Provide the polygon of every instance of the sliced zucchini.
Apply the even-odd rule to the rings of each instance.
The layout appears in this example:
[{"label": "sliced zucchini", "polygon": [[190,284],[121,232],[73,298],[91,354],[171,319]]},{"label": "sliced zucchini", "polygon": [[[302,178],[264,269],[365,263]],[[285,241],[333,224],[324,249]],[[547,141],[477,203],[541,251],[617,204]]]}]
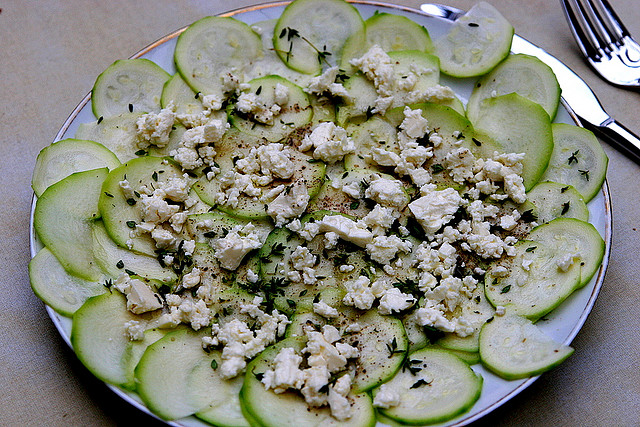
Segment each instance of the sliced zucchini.
[{"label": "sliced zucchini", "polygon": [[48,248],[43,247],[29,263],[29,273],[31,288],[37,296],[56,311],[64,316],[71,316],[88,298],[104,293],[108,290],[99,282],[89,281],[73,276],[66,272],[58,260]]},{"label": "sliced zucchini", "polygon": [[165,82],[170,78],[169,74],[149,59],[137,58],[138,59],[117,60],[102,73],[97,78],[92,91],[92,110],[96,118],[107,118],[127,112],[134,112],[147,113],[159,111],[162,92]]},{"label": "sliced zucchini", "polygon": [[[408,355],[405,363],[407,368],[400,372],[388,382],[384,384],[384,388],[392,390],[400,395],[399,404],[385,409],[379,409],[384,416],[403,424],[419,425],[432,424],[448,420],[467,411],[479,399],[482,386],[482,377],[478,375],[462,360],[448,351],[434,348],[424,348]],[[373,390],[374,401],[380,389]]]},{"label": "sliced zucchini", "polygon": [[259,36],[246,24],[233,18],[212,16],[203,18],[190,25],[179,37],[176,45],[174,57],[176,66],[184,81],[192,88],[194,92],[209,95],[223,96],[222,79],[223,75],[231,70],[240,77],[262,56],[262,44]]},{"label": "sliced zucchini", "polygon": [[551,124],[548,113],[539,105],[515,93],[486,99],[482,106],[477,119],[473,124],[476,130],[484,136],[481,140],[492,139],[502,146],[501,151],[505,153],[525,153],[522,176],[526,190],[531,189],[541,178],[547,168],[553,150],[554,144]]},{"label": "sliced zucchini", "polygon": [[133,272],[138,276],[151,280],[156,280],[168,284],[174,283],[177,279],[175,272],[170,268],[162,267],[156,257],[134,252],[123,248],[117,245],[109,236],[102,221],[97,221],[92,224],[93,247],[92,248],[96,261],[100,266],[105,274],[113,279],[117,278],[126,269]]},{"label": "sliced zucchini", "polygon": [[[154,413],[166,420],[178,419],[202,411],[216,426],[222,419],[234,425],[248,425],[240,413],[240,407],[238,395],[242,382],[242,377],[229,380],[222,379],[215,370],[222,362],[219,351],[205,352],[202,347],[202,338],[205,334],[195,332],[189,329],[182,329],[168,334],[147,348],[134,371],[137,385],[137,391],[144,402]],[[230,414],[241,415],[235,417],[229,417]]]},{"label": "sliced zucchini", "polygon": [[344,43],[353,33],[364,30],[364,23],[357,9],[343,0],[298,0],[288,5],[278,20],[274,29],[273,44],[279,56],[290,68],[306,74],[319,74],[325,61],[332,65],[339,62]]},{"label": "sliced zucchini", "polygon": [[125,162],[134,158],[138,157],[136,153],[138,151],[137,142],[137,126],[136,122],[142,113],[135,112],[131,113],[127,112],[93,122],[80,124],[75,135],[76,139],[95,141],[103,145],[108,149],[115,154],[120,162]]},{"label": "sliced zucchini", "polygon": [[[587,283],[599,268],[604,252],[604,242],[594,227],[590,224],[576,219],[559,218],[537,227],[527,237],[532,240],[517,242],[516,247],[516,255],[510,259],[495,262],[487,271],[485,278],[485,292],[488,299],[494,306],[503,306],[508,308],[514,313],[535,321],[555,308],[574,291]],[[509,274],[505,277],[502,268],[506,268]]]},{"label": "sliced zucchini", "polygon": [[48,187],[37,201],[34,213],[34,227],[40,239],[53,253],[68,273],[89,281],[96,281],[100,279],[102,272],[93,255],[92,244],[91,221],[99,218],[98,201],[102,184],[109,172],[107,168],[101,168],[82,172],[77,172]]},{"label": "sliced zucchini", "polygon": [[523,212],[530,209],[539,224],[545,223],[559,217],[568,218],[575,218],[584,221],[588,221],[589,217],[589,211],[583,197],[573,186],[547,181],[540,182],[527,193],[527,200],[521,209]]},{"label": "sliced zucchini", "polygon": [[186,84],[179,73],[175,73],[165,84],[162,92],[161,101],[161,108],[167,108],[171,102],[176,108],[176,114],[199,114],[203,112],[204,108],[200,99],[200,95],[193,91],[190,86]]},{"label": "sliced zucchini", "polygon": [[31,184],[36,196],[40,196],[48,186],[75,172],[83,171],[105,167],[112,169],[120,164],[115,154],[102,145],[93,141],[73,139],[65,139],[48,146],[41,150],[36,160]]},{"label": "sliced zucchini", "polygon": [[570,347],[556,342],[546,335],[529,320],[523,317],[508,312],[503,316],[495,316],[492,321],[485,324],[480,333],[480,354],[483,365],[501,377],[508,380],[520,379],[538,375],[551,369],[561,363],[575,351]]},{"label": "sliced zucchini", "polygon": [[605,180],[608,162],[608,158],[599,142],[592,132],[576,126],[558,123],[552,125],[554,148],[548,167],[543,175],[542,179],[571,185],[582,194],[587,203],[597,194]]},{"label": "sliced zucchini", "polygon": [[514,92],[542,106],[548,114],[552,121],[555,117],[560,100],[560,87],[554,74],[550,67],[536,57],[523,54],[514,54],[509,56],[491,71],[480,79],[475,85],[472,93],[467,104],[467,116],[472,122],[476,121],[483,101],[489,98],[504,95]]},{"label": "sliced zucchini", "polygon": [[482,0],[476,4],[465,14],[456,20],[447,34],[435,41],[436,54],[440,57],[442,72],[455,77],[469,77],[481,75],[487,72],[503,60],[509,53],[514,30],[510,23],[492,6]]},{"label": "sliced zucchini", "polygon": [[131,343],[126,334],[125,323],[131,320],[140,320],[140,316],[130,313],[126,308],[126,298],[119,292],[113,290],[110,292],[90,298],[74,313],[71,334],[71,342],[77,357],[96,377],[105,382],[132,390],[136,388],[131,367],[127,360],[131,353]]},{"label": "sliced zucchini", "polygon": [[[557,247],[564,257],[561,261],[569,262],[567,256],[575,255],[574,261],[580,268],[580,286],[586,285],[599,269],[604,255],[605,245],[604,241],[597,230],[592,224],[572,218],[558,218],[548,223],[539,226],[532,230],[528,237],[533,240]],[[558,265],[561,269],[567,266]]]}]

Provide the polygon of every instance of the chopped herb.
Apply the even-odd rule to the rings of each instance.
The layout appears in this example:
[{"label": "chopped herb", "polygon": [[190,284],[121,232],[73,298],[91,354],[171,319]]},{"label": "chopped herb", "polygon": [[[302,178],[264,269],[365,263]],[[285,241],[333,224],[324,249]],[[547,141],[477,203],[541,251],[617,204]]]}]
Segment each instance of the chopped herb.
[{"label": "chopped herb", "polygon": [[104,192],[105,195],[110,198],[114,198],[115,197],[111,194],[107,192]]},{"label": "chopped herb", "polygon": [[532,246],[528,247],[525,251],[526,252],[533,252],[536,248],[537,250],[537,246]]},{"label": "chopped herb", "polygon": [[580,174],[587,180],[585,181],[589,181],[589,170],[579,170]]},{"label": "chopped herb", "polygon": [[428,385],[432,382],[427,382],[427,381],[423,379],[420,379],[409,388],[411,389],[415,389],[425,385]]},{"label": "chopped herb", "polygon": [[103,116],[100,116],[97,121],[97,124],[100,124],[103,120],[104,119]]},{"label": "chopped herb", "polygon": [[125,272],[130,276],[136,275],[136,273],[130,270],[126,269],[125,268]]},{"label": "chopped herb", "polygon": [[344,179],[348,176],[349,172],[347,171],[343,173],[342,178],[343,179]]},{"label": "chopped herb", "polygon": [[564,193],[571,187],[567,186],[565,188],[564,186],[561,190],[561,193]]},{"label": "chopped herb", "polygon": [[388,357],[390,358],[394,356],[396,354],[401,354],[405,352],[405,350],[399,349],[398,348],[396,337],[394,337],[390,344],[386,344],[387,349],[390,353]]},{"label": "chopped herb", "polygon": [[141,149],[137,151],[136,150],[135,155],[140,156],[145,156],[147,153],[147,151],[143,149]]},{"label": "chopped herb", "polygon": [[103,286],[110,290],[111,292],[111,288],[113,284],[113,283],[111,279],[107,279],[104,283]]},{"label": "chopped herb", "polygon": [[521,220],[525,222],[530,223],[536,221],[537,221],[538,217],[534,214],[532,208],[528,210],[524,211],[521,216]]},{"label": "chopped herb", "polygon": [[291,309],[295,309],[297,304],[296,303],[294,300],[288,299],[287,298],[287,303]]},{"label": "chopped herb", "polygon": [[443,170],[444,172],[444,167],[440,164],[433,164],[431,167],[433,175],[434,174],[441,173]]},{"label": "chopped herb", "polygon": [[308,292],[307,288],[306,290],[305,288],[304,290],[300,292],[299,297],[304,297]]},{"label": "chopped herb", "polygon": [[215,370],[218,368],[218,363],[214,358],[211,363],[211,367],[214,371]]},{"label": "chopped herb", "polygon": [[135,228],[136,226],[136,222],[134,221],[126,221],[126,225],[130,228]]},{"label": "chopped herb", "polygon": [[264,373],[258,373],[252,372],[254,376],[258,381],[262,381],[263,377],[264,377]]},{"label": "chopped herb", "polygon": [[492,317],[491,317],[485,321],[487,322],[485,323],[491,323],[494,319],[493,315]]},{"label": "chopped herb", "polygon": [[262,90],[262,85],[261,85],[257,88],[256,93],[256,95],[260,95],[260,94]]},{"label": "chopped herb", "polygon": [[152,175],[152,179],[157,182],[158,180],[158,175],[157,171],[154,171]]},{"label": "chopped herb", "polygon": [[367,119],[371,118],[374,114],[373,112],[374,108],[373,106],[369,106],[365,112],[366,117]]},{"label": "chopped herb", "polygon": [[212,238],[216,237],[217,233],[213,231],[210,231],[203,233],[203,236],[207,238]]},{"label": "chopped herb", "polygon": [[356,200],[357,201],[352,202],[350,205],[350,209],[354,210],[358,208],[360,204],[360,202]]},{"label": "chopped herb", "polygon": [[136,200],[132,198],[128,198],[126,201],[128,205],[133,206],[138,202]]},{"label": "chopped herb", "polygon": [[482,144],[482,142],[474,137],[473,136],[472,140],[476,146],[481,146]]},{"label": "chopped herb", "polygon": [[133,104],[129,103],[128,106],[128,108],[129,112],[133,112],[134,106],[133,108]]},{"label": "chopped herb", "polygon": [[478,24],[474,22],[472,22],[468,23],[468,26],[471,27],[476,28],[474,27],[479,27],[479,24]]},{"label": "chopped herb", "polygon": [[576,151],[572,153],[570,157],[568,159],[568,165],[570,165],[575,162],[576,163],[578,163],[577,154],[578,154],[580,150],[576,150]]},{"label": "chopped herb", "polygon": [[325,394],[329,392],[329,383],[328,383],[324,385],[318,390],[321,393],[325,393]]},{"label": "chopped herb", "polygon": [[414,376],[419,372],[423,369],[422,368],[414,365],[419,365],[423,361],[418,359],[412,359],[414,360],[406,359],[404,363],[402,368],[402,372],[406,372],[404,371],[407,370],[412,374],[410,375]]},{"label": "chopped herb", "polygon": [[568,211],[570,207],[570,201],[565,202],[567,203],[563,203],[562,208],[561,215],[565,215]]},{"label": "chopped herb", "polygon": [[116,264],[116,266],[118,269],[122,269],[124,268],[124,264],[123,260],[119,260]]},{"label": "chopped herb", "polygon": [[507,285],[502,288],[500,293],[503,294],[509,292],[511,288],[511,285]]}]

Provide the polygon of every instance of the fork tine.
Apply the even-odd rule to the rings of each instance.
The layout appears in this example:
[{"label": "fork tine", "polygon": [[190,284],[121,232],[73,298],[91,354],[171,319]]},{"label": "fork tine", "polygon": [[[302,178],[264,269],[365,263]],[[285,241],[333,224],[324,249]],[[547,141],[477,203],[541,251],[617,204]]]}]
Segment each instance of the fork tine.
[{"label": "fork tine", "polygon": [[601,18],[603,24],[616,43],[619,43],[623,38],[629,34],[624,25],[608,2],[607,0],[592,0],[592,5],[596,12]]},{"label": "fork tine", "polygon": [[588,0],[578,0],[578,4],[580,5],[586,19],[595,35],[598,39],[600,43],[600,47],[603,48],[610,46],[612,44],[612,40],[607,30],[604,26],[600,17],[594,10],[592,3]]},{"label": "fork tine", "polygon": [[601,57],[603,54],[602,48],[599,40],[593,31],[587,19],[581,9],[576,0],[560,0],[563,6],[570,25],[571,30],[583,54],[587,57]]}]

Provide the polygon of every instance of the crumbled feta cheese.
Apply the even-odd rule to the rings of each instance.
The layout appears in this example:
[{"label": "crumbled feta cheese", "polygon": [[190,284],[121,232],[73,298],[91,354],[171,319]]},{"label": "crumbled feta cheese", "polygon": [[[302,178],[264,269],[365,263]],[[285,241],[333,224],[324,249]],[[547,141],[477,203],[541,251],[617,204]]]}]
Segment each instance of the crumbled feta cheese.
[{"label": "crumbled feta cheese", "polygon": [[326,93],[332,96],[338,96],[349,100],[350,98],[349,94],[341,83],[336,83],[336,78],[339,72],[339,68],[336,66],[327,69],[320,75],[310,79],[309,83],[305,89],[305,92],[315,94],[321,95]]},{"label": "crumbled feta cheese", "polygon": [[139,341],[144,339],[144,333],[145,329],[144,325],[141,321],[135,320],[130,320],[124,323],[125,332],[128,339],[132,341]]},{"label": "crumbled feta cheese", "polygon": [[279,194],[267,207],[267,213],[275,222],[275,227],[282,227],[287,220],[293,219],[298,217],[304,213],[310,199],[306,186],[302,183],[297,183],[292,186],[290,191],[285,191]]},{"label": "crumbled feta cheese", "polygon": [[410,203],[409,208],[411,212],[427,233],[432,234],[436,232],[452,219],[459,207],[464,202],[462,198],[454,188],[447,188],[439,191],[434,189],[430,189],[424,192],[422,197]]},{"label": "crumbled feta cheese", "polygon": [[388,264],[397,254],[399,252],[403,252],[407,253],[411,251],[412,245],[410,241],[404,241],[397,236],[393,235],[389,236],[381,235],[383,236],[377,236],[373,238],[372,242],[366,245],[366,249],[372,260],[384,265]]},{"label": "crumbled feta cheese", "polygon": [[302,357],[296,354],[294,348],[284,348],[275,356],[274,361],[275,367],[264,372],[264,375],[261,381],[265,386],[266,389],[272,389],[276,393],[282,393],[291,388],[298,389],[302,388],[305,379],[303,371],[298,368],[303,359]]},{"label": "crumbled feta cheese", "polygon": [[376,393],[373,401],[373,405],[378,408],[387,409],[399,405],[401,398],[400,393],[396,390],[393,389],[390,385],[385,383],[381,385]]},{"label": "crumbled feta cheese", "polygon": [[159,296],[153,292],[149,286],[139,279],[131,278],[126,273],[122,273],[113,285],[126,296],[127,302],[127,309],[135,314],[140,314],[160,309],[163,305]]},{"label": "crumbled feta cheese", "polygon": [[310,134],[305,135],[299,148],[303,152],[314,148],[313,157],[331,164],[343,159],[344,156],[355,151],[355,145],[353,141],[347,134],[346,130],[341,127],[337,126],[332,122],[323,122],[316,126]]},{"label": "crumbled feta cheese", "polygon": [[337,309],[328,305],[328,304],[323,301],[321,301],[313,304],[313,309],[315,313],[323,317],[328,318],[333,318],[338,317],[339,313]]},{"label": "crumbled feta cheese", "polygon": [[244,226],[238,225],[232,228],[225,237],[216,239],[213,243],[214,255],[219,261],[222,267],[229,270],[235,270],[240,264],[245,255],[254,249],[260,248],[262,243],[254,225],[249,223]]},{"label": "crumbled feta cheese", "polygon": [[402,293],[397,287],[393,287],[386,290],[385,291],[379,301],[378,312],[383,315],[387,315],[399,312],[407,309],[411,307],[416,303],[416,299],[410,294]]},{"label": "crumbled feta cheese", "polygon": [[176,118],[175,107],[171,102],[167,107],[163,109],[158,113],[150,113],[141,115],[136,122],[136,133],[138,140],[138,147],[143,149],[153,145],[161,148],[166,146]]},{"label": "crumbled feta cheese", "polygon": [[373,238],[373,234],[361,223],[341,215],[327,215],[321,220],[314,223],[318,228],[318,232],[334,232],[341,238],[344,240],[349,241],[361,247],[365,247]]},{"label": "crumbled feta cheese", "polygon": [[408,203],[409,199],[401,181],[394,179],[385,178],[378,175],[372,175],[372,179],[365,191],[365,197],[369,198],[383,205],[396,208],[400,210],[404,208]]}]

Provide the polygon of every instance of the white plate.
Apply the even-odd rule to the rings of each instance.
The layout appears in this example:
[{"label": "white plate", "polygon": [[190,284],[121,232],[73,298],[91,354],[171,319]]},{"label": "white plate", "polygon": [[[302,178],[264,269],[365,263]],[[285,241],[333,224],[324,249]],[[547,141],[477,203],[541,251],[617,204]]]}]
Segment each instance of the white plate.
[{"label": "white plate", "polygon": [[[594,304],[604,278],[611,245],[611,209],[608,187],[606,181],[601,192],[589,203],[590,221],[604,238],[606,247],[603,263],[598,272],[588,285],[576,292],[538,324],[541,329],[556,340],[569,345],[583,325]],[[509,400],[534,382],[538,377],[513,381],[506,381],[489,372],[479,364],[471,367],[484,378],[482,393],[479,400],[468,412],[441,425],[445,426],[463,426],[477,420]],[[373,15],[375,11],[386,12],[403,15],[426,27],[434,40],[448,31],[452,22],[439,18],[429,17],[414,9],[381,3],[358,1],[354,3],[364,19]],[[177,37],[182,30],[168,35],[132,56],[150,59],[171,74],[176,72],[173,60],[173,53]],[[287,3],[273,3],[266,5],[259,5],[227,13],[222,16],[232,16],[249,24],[279,17]],[[90,104],[90,95],[87,95],[71,114],[58,133],[55,140],[73,137],[80,123],[95,121]],[[454,80],[442,76],[443,84],[451,86],[465,104],[472,90],[474,79]],[[63,317],[47,306],[47,311],[63,338],[70,346],[71,319]],[[155,417],[141,402],[135,394],[110,386],[114,392],[133,405]],[[559,109],[555,122],[575,124],[571,112],[564,102]],[[211,426],[192,417],[169,423],[173,426]],[[36,203],[34,198],[31,222],[31,253],[33,257],[42,246],[36,238],[33,226],[33,209]],[[572,363],[570,358],[564,363]]]}]

